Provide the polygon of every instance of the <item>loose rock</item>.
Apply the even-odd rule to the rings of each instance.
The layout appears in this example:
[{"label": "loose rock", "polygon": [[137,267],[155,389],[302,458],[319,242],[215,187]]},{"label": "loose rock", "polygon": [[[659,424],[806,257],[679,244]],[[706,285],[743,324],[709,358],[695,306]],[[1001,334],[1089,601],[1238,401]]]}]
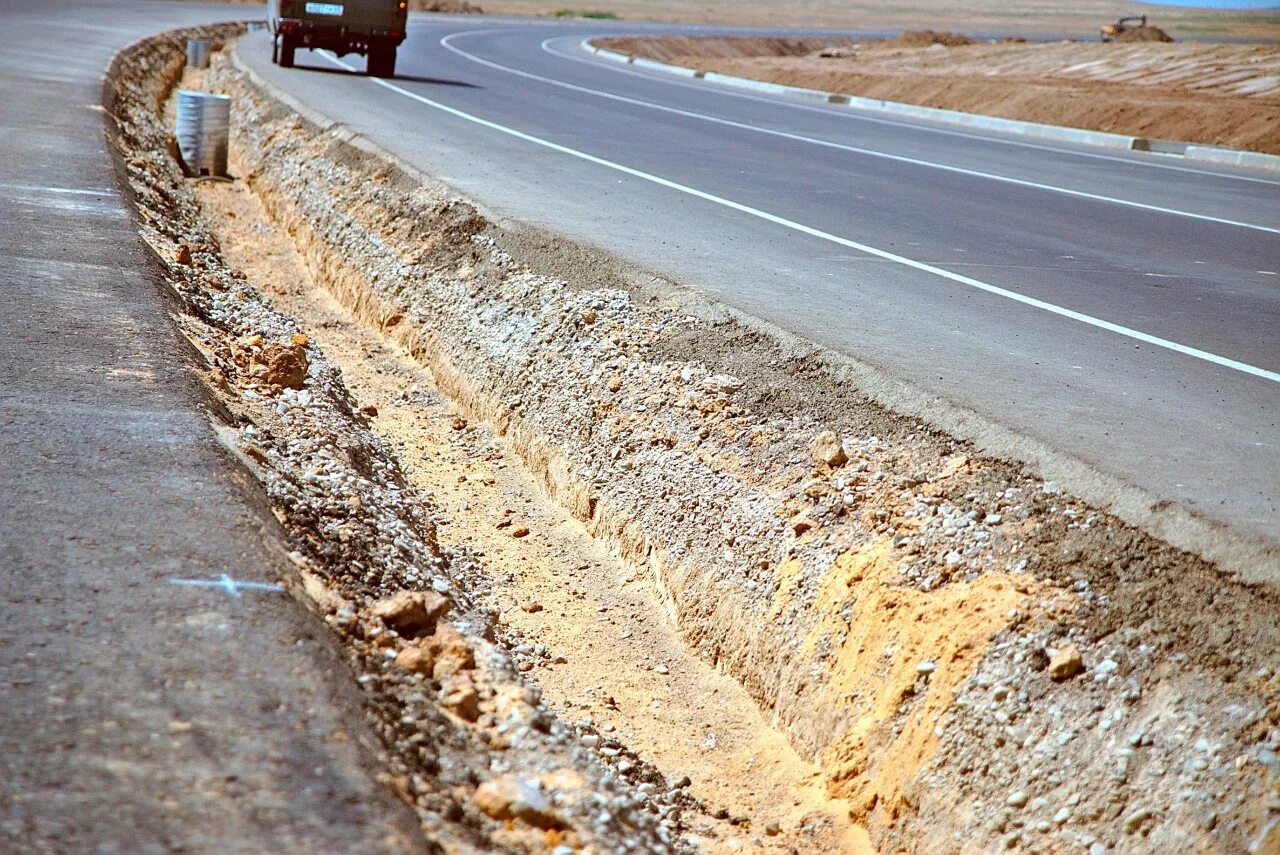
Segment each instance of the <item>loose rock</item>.
[{"label": "loose rock", "polygon": [[435,656],[429,646],[423,645],[410,645],[401,650],[394,660],[398,666],[412,672],[431,676],[435,665]]},{"label": "loose rock", "polygon": [[1049,676],[1056,681],[1066,680],[1081,673],[1085,670],[1083,661],[1079,650],[1073,645],[1067,645],[1059,650],[1051,659],[1049,663]]},{"label": "loose rock", "polygon": [[504,775],[479,785],[473,796],[473,802],[485,814],[500,821],[519,820],[538,828],[555,829],[565,827],[562,819],[557,815],[537,779],[521,778],[511,775]]},{"label": "loose rock", "polygon": [[824,431],[815,438],[812,449],[812,456],[815,463],[832,468],[837,468],[849,461],[839,437],[834,431]]},{"label": "loose rock", "polygon": [[429,634],[435,630],[437,620],[448,611],[450,604],[446,598],[434,592],[402,591],[389,598],[381,600],[372,607],[371,613],[382,620],[386,625],[402,635]]},{"label": "loose rock", "polygon": [[479,695],[471,678],[463,674],[456,674],[447,678],[443,683],[441,691],[441,704],[444,708],[465,721],[475,722],[480,716]]}]

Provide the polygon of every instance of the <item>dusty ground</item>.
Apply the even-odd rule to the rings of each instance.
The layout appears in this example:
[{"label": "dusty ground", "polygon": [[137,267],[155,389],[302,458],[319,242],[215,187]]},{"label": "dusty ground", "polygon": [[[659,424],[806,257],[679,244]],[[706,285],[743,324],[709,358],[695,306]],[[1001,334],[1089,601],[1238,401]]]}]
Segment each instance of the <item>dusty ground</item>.
[{"label": "dusty ground", "polygon": [[[372,425],[405,464],[408,480],[430,495],[440,511],[440,543],[472,555],[491,581],[491,609],[500,614],[524,670],[564,721],[589,721],[597,738],[634,751],[674,782],[689,778],[687,791],[707,809],[684,812],[689,838],[705,851],[871,852],[865,833],[850,826],[842,804],[829,799],[817,768],[801,760],[782,735],[770,728],[740,684],[706,666],[682,644],[652,584],[594,540],[580,522],[546,497],[507,445],[488,425],[468,423],[407,350],[354,319],[328,292],[315,284],[284,231],[277,229],[245,182],[200,184],[200,200],[230,263],[262,287],[279,310],[295,319],[329,361],[341,368],[346,386],[362,407],[373,407]],[[248,171],[233,159],[233,174]]]},{"label": "dusty ground", "polygon": [[1159,139],[1179,140],[1280,154],[1280,48],[1274,46],[1173,43],[1021,43],[909,46],[896,41],[843,42],[827,39],[626,38],[597,40],[601,46],[674,64],[825,91]]},{"label": "dusty ground", "polygon": [[757,0],[701,0],[687,3],[680,0],[596,0],[559,4],[545,0],[487,0],[481,4],[487,13],[540,15],[564,8],[610,12],[629,20],[735,24],[768,27],[822,27],[882,31],[896,31],[928,28],[996,35],[1014,34],[1058,37],[1072,34],[1093,38],[1102,24],[1114,22],[1120,15],[1146,14],[1177,38],[1194,37],[1214,38],[1243,37],[1274,40],[1280,36],[1280,24],[1275,11],[1233,12],[1166,6],[1117,5],[1106,0],[1090,0],[1068,4],[1042,0],[1025,0],[1016,4],[991,0],[975,0],[964,4],[927,0],[903,3],[890,0],[866,0],[850,3],[837,0],[790,0],[780,3],[764,3]]}]

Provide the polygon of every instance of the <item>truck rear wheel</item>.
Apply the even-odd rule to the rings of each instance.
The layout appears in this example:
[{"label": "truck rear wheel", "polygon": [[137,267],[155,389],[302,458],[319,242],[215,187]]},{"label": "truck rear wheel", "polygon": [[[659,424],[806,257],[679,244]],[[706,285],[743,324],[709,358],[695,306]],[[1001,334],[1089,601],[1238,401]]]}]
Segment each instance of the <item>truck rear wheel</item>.
[{"label": "truck rear wheel", "polygon": [[286,35],[281,37],[281,42],[279,52],[279,65],[284,68],[292,68],[294,64],[296,46],[292,39]]},{"label": "truck rear wheel", "polygon": [[394,78],[397,50],[396,45],[370,47],[367,63],[367,75],[382,78]]}]

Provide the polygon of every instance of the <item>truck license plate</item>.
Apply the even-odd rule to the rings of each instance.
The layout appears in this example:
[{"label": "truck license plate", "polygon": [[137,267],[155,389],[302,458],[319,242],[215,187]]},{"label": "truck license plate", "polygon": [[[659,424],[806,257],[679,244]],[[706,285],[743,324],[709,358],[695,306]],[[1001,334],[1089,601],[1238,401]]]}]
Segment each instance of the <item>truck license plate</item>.
[{"label": "truck license plate", "polygon": [[312,14],[334,16],[341,16],[344,11],[344,6],[340,4],[313,2],[307,2],[305,5],[305,13]]}]

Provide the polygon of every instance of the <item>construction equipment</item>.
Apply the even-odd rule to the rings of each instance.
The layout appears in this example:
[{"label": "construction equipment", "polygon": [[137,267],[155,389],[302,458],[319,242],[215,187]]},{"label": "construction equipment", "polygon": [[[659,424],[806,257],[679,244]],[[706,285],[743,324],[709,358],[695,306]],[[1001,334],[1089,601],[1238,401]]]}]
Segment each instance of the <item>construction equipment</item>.
[{"label": "construction equipment", "polygon": [[1114,24],[1103,25],[1100,29],[1100,40],[1105,43],[1113,41],[1116,37],[1130,30],[1147,25],[1147,15],[1122,17]]}]

